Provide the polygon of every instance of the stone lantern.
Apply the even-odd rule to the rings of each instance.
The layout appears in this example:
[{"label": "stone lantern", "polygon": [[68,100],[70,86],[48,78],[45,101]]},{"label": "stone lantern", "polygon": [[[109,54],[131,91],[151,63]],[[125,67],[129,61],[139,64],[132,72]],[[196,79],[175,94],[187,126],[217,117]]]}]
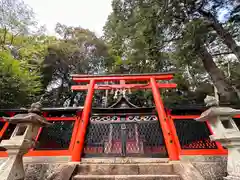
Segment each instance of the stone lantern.
[{"label": "stone lantern", "polygon": [[215,98],[211,96],[207,96],[204,101],[210,108],[204,112],[202,113],[200,117],[195,119],[195,120],[205,122],[203,121],[208,121],[208,122],[211,127],[213,131],[213,135],[210,136],[210,139],[214,141],[220,142],[222,145],[228,149],[228,157],[227,168],[228,176],[224,178],[227,180],[240,180],[240,132],[236,124],[232,118],[234,116],[238,114],[240,114],[240,110],[232,109],[234,108],[224,107],[219,107],[218,102]]},{"label": "stone lantern", "polygon": [[41,111],[41,103],[33,103],[31,107],[26,114],[18,114],[12,117],[8,118],[3,118],[8,122],[16,125],[16,127],[11,135],[10,139],[4,140],[1,141],[0,146],[1,147],[5,148],[8,154],[8,158],[0,167],[0,180],[23,180],[25,176],[23,164],[23,155],[27,153],[29,150],[35,146],[35,140],[38,133],[39,128],[51,125],[51,123],[47,122],[43,117],[39,115]]}]

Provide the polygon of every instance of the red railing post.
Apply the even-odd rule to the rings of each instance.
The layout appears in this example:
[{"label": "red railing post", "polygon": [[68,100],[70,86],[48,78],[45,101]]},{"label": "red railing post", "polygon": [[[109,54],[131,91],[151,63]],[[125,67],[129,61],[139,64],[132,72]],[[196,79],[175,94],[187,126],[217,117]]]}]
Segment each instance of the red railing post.
[{"label": "red railing post", "polygon": [[171,113],[168,109],[166,112],[168,119],[169,123],[168,123],[170,127],[174,141],[175,145],[177,148],[178,155],[180,155],[181,149],[180,141],[179,140],[176,129],[174,122],[174,121],[171,116]]},{"label": "red railing post", "polygon": [[89,116],[91,109],[93,96],[94,94],[94,90],[95,80],[93,79],[89,81],[91,82],[90,83],[88,87],[88,92],[85,100],[84,107],[82,114],[82,118],[80,120],[79,126],[79,130],[77,131],[76,138],[74,146],[72,153],[72,161],[78,162],[81,160],[81,156],[84,146],[85,135],[87,130],[87,126],[89,121]]},{"label": "red railing post", "polygon": [[156,108],[158,115],[161,127],[165,141],[166,146],[170,160],[179,160],[179,156],[177,147],[174,141],[172,133],[169,127],[168,121],[161,96],[159,90],[157,86],[156,80],[154,78],[150,78],[150,82],[151,86]]}]

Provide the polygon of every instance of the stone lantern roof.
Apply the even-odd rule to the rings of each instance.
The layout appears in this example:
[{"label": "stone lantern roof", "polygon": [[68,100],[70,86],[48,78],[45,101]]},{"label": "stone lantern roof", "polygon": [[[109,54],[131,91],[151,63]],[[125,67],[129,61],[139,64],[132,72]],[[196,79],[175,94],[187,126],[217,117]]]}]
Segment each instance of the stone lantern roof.
[{"label": "stone lantern roof", "polygon": [[233,116],[239,114],[240,114],[240,110],[234,109],[230,107],[220,107],[219,104],[218,100],[215,97],[211,96],[207,96],[204,100],[205,103],[207,107],[211,107],[210,108],[202,113],[200,117],[195,119],[195,120],[200,121],[206,121],[212,118],[219,116]]},{"label": "stone lantern roof", "polygon": [[238,110],[228,107],[211,107],[211,108],[202,113],[200,117],[195,119],[195,120],[200,121],[204,121],[209,120],[209,118],[220,116],[233,116],[239,114],[240,114],[240,110]]},{"label": "stone lantern roof", "polygon": [[51,125],[45,118],[39,115],[41,112],[41,104],[37,102],[32,104],[30,110],[29,108],[28,113],[20,114],[18,114],[12,117],[4,117],[4,119],[10,123],[15,124],[28,123],[35,124],[41,126],[47,126]]}]

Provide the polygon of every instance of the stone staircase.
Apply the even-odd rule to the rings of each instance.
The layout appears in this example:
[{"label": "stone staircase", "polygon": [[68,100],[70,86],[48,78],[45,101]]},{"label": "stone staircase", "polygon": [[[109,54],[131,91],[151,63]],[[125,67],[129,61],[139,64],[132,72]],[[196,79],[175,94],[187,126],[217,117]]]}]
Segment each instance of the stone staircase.
[{"label": "stone staircase", "polygon": [[93,159],[83,160],[82,163],[78,165],[72,180],[102,180],[100,179],[108,180],[112,180],[119,179],[117,180],[128,179],[134,179],[138,180],[142,179],[151,180],[181,180],[181,177],[174,172],[173,165],[165,160],[159,159],[139,159],[131,160],[130,161],[125,159],[122,161],[116,159],[112,161],[108,159],[104,160],[99,160]]}]

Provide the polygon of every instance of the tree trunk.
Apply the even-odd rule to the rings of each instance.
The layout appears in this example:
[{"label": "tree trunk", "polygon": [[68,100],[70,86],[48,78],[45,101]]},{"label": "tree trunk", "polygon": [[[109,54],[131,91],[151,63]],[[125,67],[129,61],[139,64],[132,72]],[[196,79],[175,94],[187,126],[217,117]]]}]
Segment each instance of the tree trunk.
[{"label": "tree trunk", "polygon": [[200,10],[200,13],[210,21],[213,28],[217,33],[219,37],[223,40],[224,44],[226,44],[229,49],[235,54],[239,61],[240,61],[240,46],[238,46],[232,35],[226,30],[223,27],[221,23],[219,23],[217,19],[210,13]]},{"label": "tree trunk", "polygon": [[224,101],[225,100],[228,102],[233,102],[233,101],[238,99],[235,92],[232,87],[226,80],[226,79],[222,70],[218,68],[213,59],[211,55],[208,51],[205,46],[199,46],[198,50],[197,51],[198,55],[201,59],[204,67],[210,76],[220,95],[220,97],[224,97]]}]

